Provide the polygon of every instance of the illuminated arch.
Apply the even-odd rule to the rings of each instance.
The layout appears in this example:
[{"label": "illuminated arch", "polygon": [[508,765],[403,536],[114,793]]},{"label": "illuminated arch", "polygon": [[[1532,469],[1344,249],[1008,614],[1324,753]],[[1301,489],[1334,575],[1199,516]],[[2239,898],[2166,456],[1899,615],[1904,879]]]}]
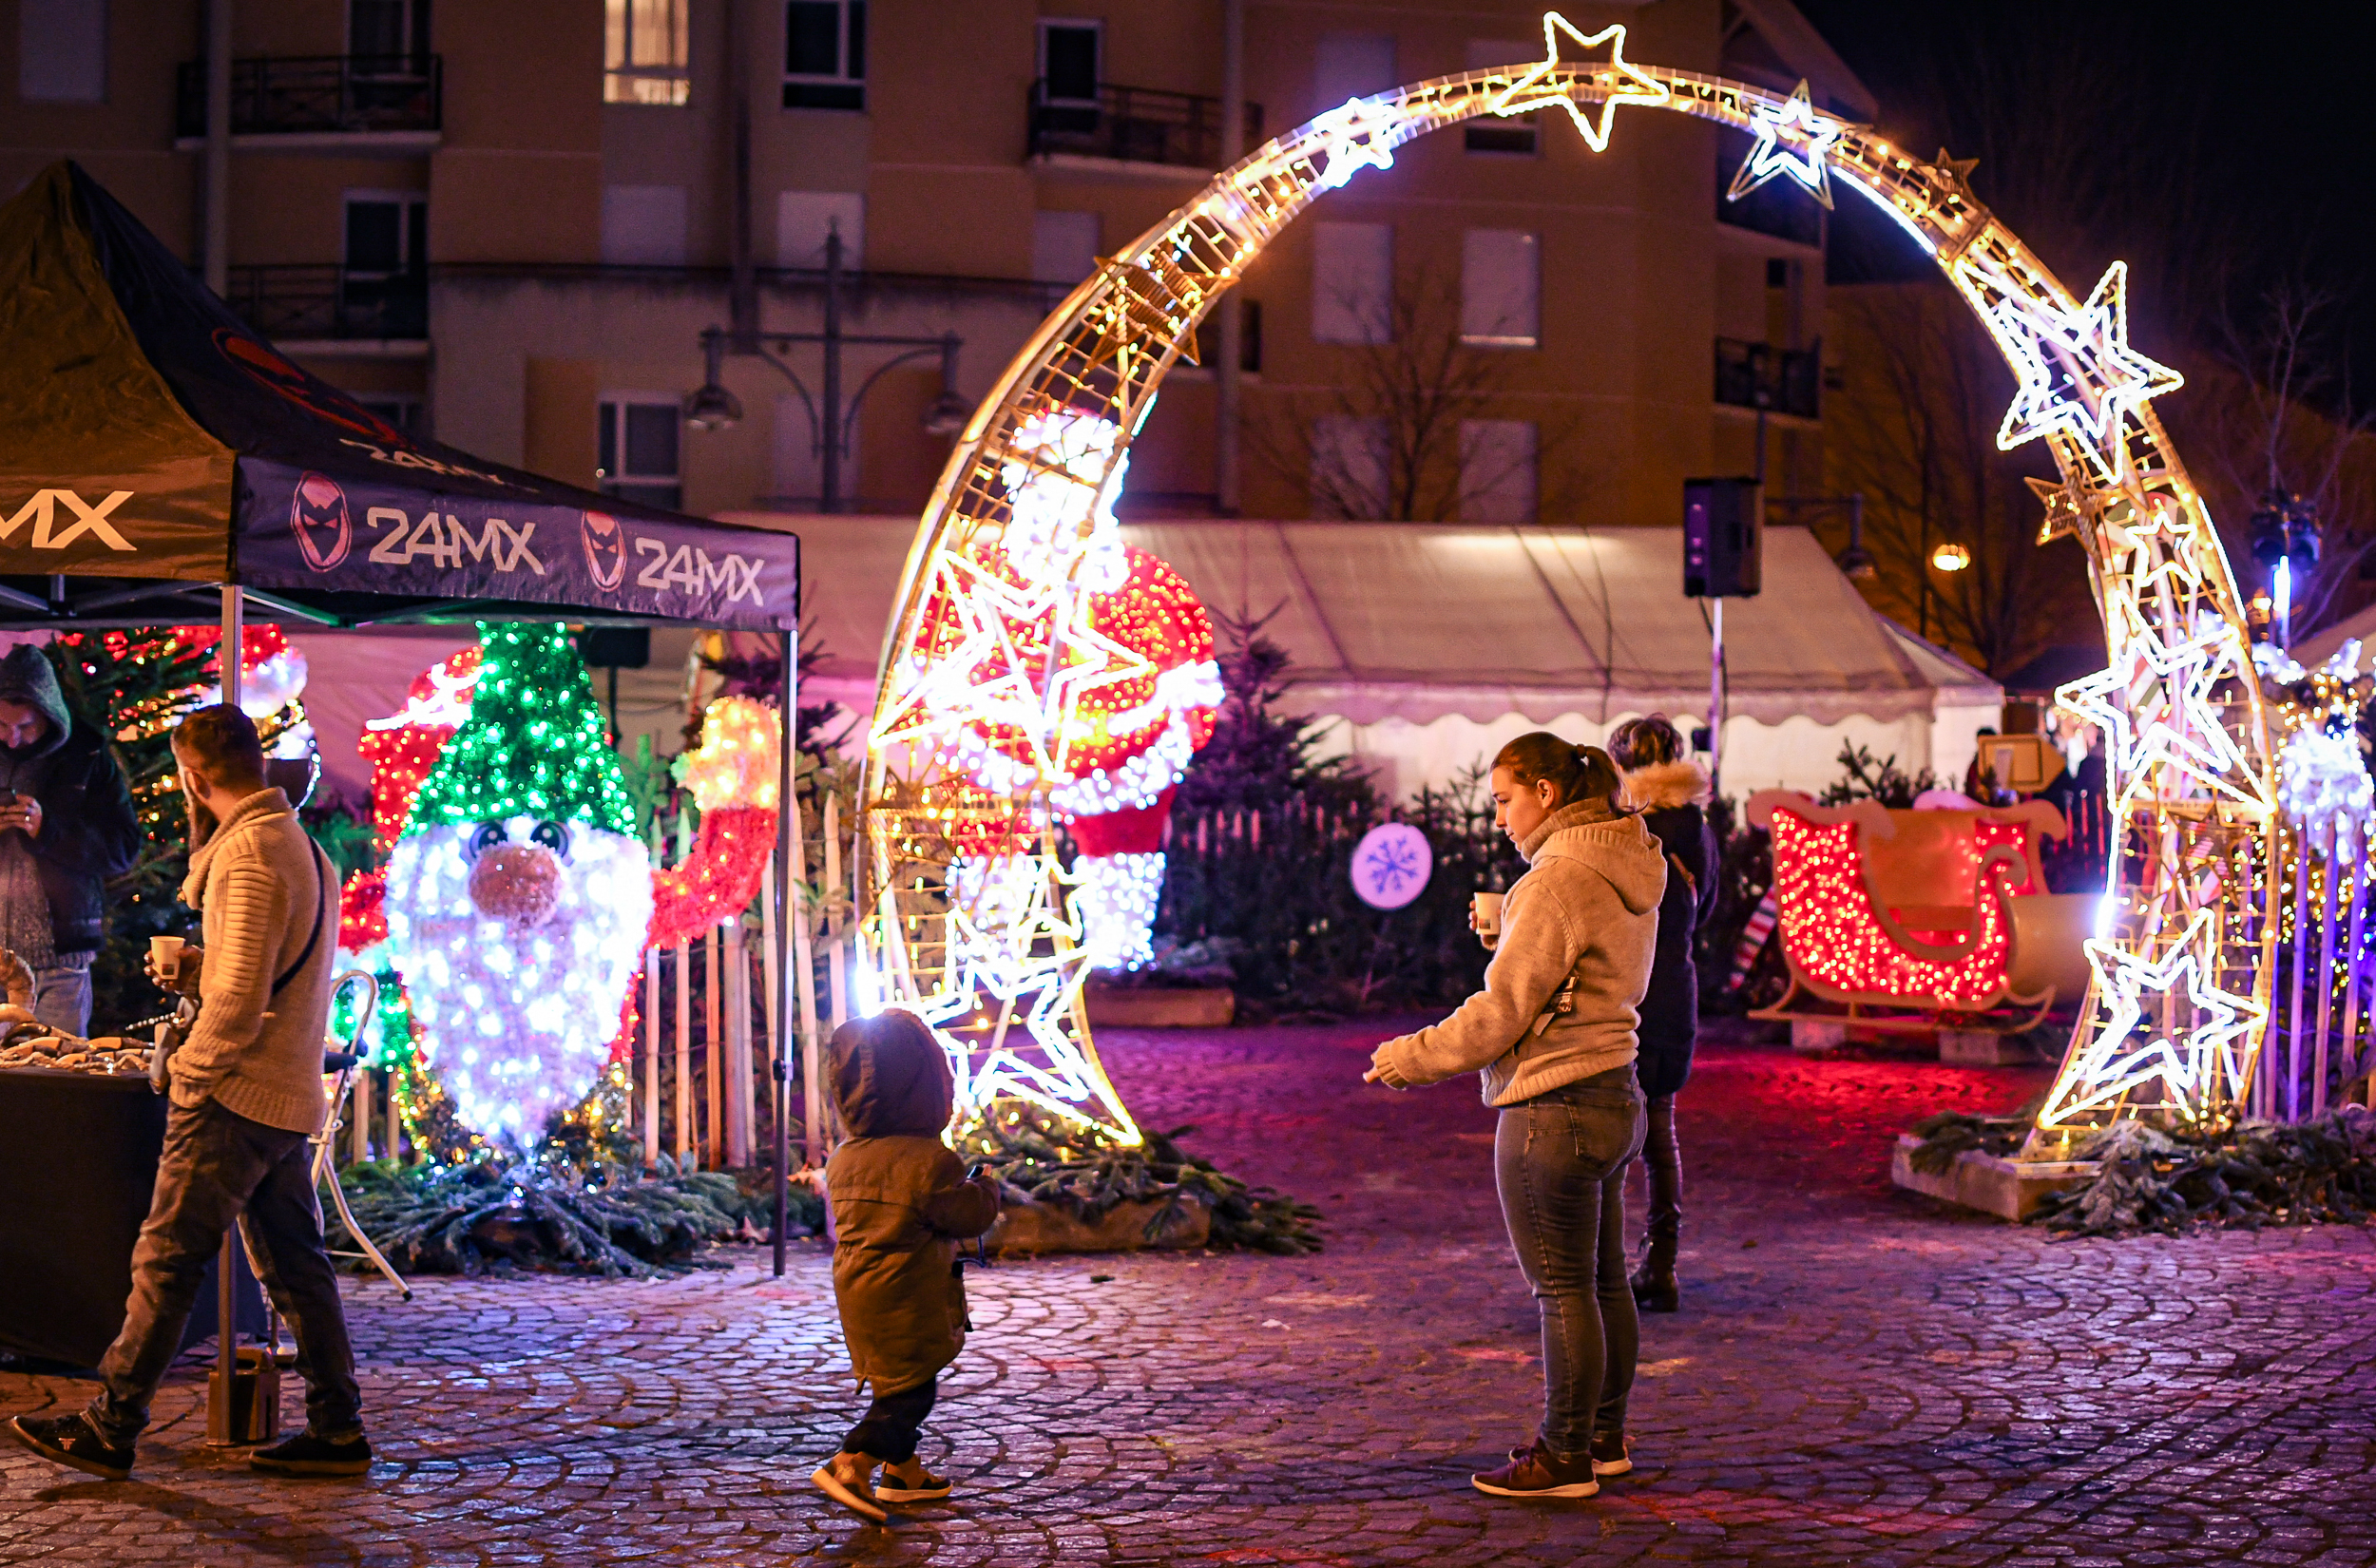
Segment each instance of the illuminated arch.
[{"label": "illuminated arch", "polygon": [[[1561,107],[1598,150],[1621,105],[1664,108],[1747,131],[1758,139],[1729,195],[1785,177],[1829,206],[1834,181],[1872,201],[1933,258],[1979,317],[2021,380],[1999,444],[2047,441],[2061,482],[2033,482],[2047,506],[2041,540],[2069,532],[2084,545],[2112,665],[2061,696],[2105,729],[2116,832],[2104,921],[2089,949],[2097,975],[2039,1128],[2044,1138],[2142,1110],[2192,1119],[2229,1117],[2247,1088],[2268,1008],[2272,929],[2258,900],[2271,858],[2273,780],[2241,603],[2215,529],[2148,401],[2180,378],[2128,347],[2122,264],[2079,299],[1972,195],[1959,163],[1918,159],[1793,94],[1623,60],[1621,26],[1586,36],[1551,12],[1544,61],[1440,77],[1344,105],[1255,150],[1100,267],[1041,325],[973,414],[923,515],[887,635],[861,786],[865,837],[856,859],[867,1003],[917,1006],[944,1031],[970,1105],[1012,1096],[1136,1142],[1138,1133],[1099,1065],[1080,1003],[1081,965],[1045,803],[1048,782],[1065,777],[1066,720],[1083,692],[1148,673],[1083,614],[1128,455],[1169,368],[1192,350],[1198,322],[1262,248],[1313,201],[1419,135],[1483,116]],[[967,771],[968,734],[1004,736],[996,777]]]}]

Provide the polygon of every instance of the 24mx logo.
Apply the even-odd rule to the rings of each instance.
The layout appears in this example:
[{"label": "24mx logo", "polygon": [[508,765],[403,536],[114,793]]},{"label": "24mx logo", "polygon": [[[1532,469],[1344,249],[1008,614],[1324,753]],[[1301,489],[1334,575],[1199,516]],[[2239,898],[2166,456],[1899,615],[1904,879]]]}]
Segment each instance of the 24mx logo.
[{"label": "24mx logo", "polygon": [[[62,550],[85,534],[93,535],[111,551],[137,553],[137,546],[126,541],[108,519],[111,513],[135,493],[126,489],[111,492],[96,504],[87,504],[72,489],[46,488],[36,490],[30,500],[0,525],[0,545],[6,545],[29,520],[33,524],[29,543],[32,549]],[[71,522],[61,532],[55,529],[56,512],[60,502],[71,515]]]},{"label": "24mx logo", "polygon": [[546,574],[544,564],[528,546],[538,524],[530,522],[516,526],[501,518],[488,518],[475,535],[460,518],[429,511],[414,521],[399,508],[373,507],[366,512],[366,524],[375,530],[393,524],[393,531],[375,543],[367,557],[373,564],[404,564],[424,559],[438,566],[460,567],[466,555],[471,562],[491,561],[496,570],[508,573],[524,567],[540,577]]},{"label": "24mx logo", "polygon": [[758,583],[759,569],[764,561],[729,554],[714,563],[704,550],[689,545],[679,545],[672,553],[664,541],[642,535],[634,539],[636,553],[652,558],[637,575],[637,585],[665,591],[678,588],[702,596],[725,588],[725,604],[746,598],[755,604],[763,603]]}]

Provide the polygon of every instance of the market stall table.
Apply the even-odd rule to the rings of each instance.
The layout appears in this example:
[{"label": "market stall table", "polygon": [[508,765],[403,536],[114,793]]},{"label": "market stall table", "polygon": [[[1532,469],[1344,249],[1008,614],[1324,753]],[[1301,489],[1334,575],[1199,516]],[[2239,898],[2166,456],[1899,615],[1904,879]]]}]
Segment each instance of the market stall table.
[{"label": "market stall table", "polygon": [[[168,1104],[143,1078],[86,1074],[47,1068],[0,1068],[0,1190],[9,1195],[0,1216],[0,1350],[85,1367],[95,1367],[122,1326],[129,1291],[131,1251],[150,1206]],[[215,1336],[217,1291],[211,1264],[183,1340],[184,1347]],[[260,1291],[245,1268],[240,1268],[239,1322],[242,1331],[261,1333],[266,1323]]]}]

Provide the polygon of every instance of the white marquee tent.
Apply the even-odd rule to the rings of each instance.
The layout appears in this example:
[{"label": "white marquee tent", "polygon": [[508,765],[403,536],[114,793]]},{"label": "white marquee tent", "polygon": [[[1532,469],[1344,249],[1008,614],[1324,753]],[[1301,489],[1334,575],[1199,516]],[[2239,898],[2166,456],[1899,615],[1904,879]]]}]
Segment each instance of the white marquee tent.
[{"label": "white marquee tent", "polygon": [[[1599,739],[1623,718],[1655,711],[1701,723],[1708,705],[1709,634],[1701,602],[1681,596],[1680,529],[1190,520],[1126,525],[1125,539],[1173,564],[1217,615],[1260,618],[1293,659],[1290,708],[1329,719],[1328,744],[1370,763],[1397,794],[1448,779],[1521,732],[1548,727],[1578,740]],[[1721,759],[1727,794],[1773,786],[1817,790],[1835,777],[1844,742],[1960,782],[1979,728],[1997,724],[2002,691],[1981,673],[1873,612],[1805,527],[1769,528],[1761,596],[1728,602],[1725,618],[1730,696]],[[739,514],[722,519],[796,530],[804,543],[804,633],[825,655],[803,692],[868,712],[886,623],[915,527],[912,518]]]}]

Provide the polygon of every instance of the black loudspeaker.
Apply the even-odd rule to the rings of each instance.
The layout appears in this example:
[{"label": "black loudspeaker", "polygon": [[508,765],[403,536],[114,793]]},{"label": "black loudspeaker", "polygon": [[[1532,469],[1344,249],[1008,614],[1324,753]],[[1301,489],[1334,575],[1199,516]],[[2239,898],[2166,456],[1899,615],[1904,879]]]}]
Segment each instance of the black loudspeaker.
[{"label": "black loudspeaker", "polygon": [[581,656],[588,667],[640,669],[647,667],[650,660],[650,631],[643,627],[599,627],[587,626],[579,631],[577,641]]},{"label": "black loudspeaker", "polygon": [[1760,592],[1762,574],[1762,487],[1756,480],[1738,478],[1686,479],[1684,489],[1684,594],[1688,597],[1754,597]]}]

